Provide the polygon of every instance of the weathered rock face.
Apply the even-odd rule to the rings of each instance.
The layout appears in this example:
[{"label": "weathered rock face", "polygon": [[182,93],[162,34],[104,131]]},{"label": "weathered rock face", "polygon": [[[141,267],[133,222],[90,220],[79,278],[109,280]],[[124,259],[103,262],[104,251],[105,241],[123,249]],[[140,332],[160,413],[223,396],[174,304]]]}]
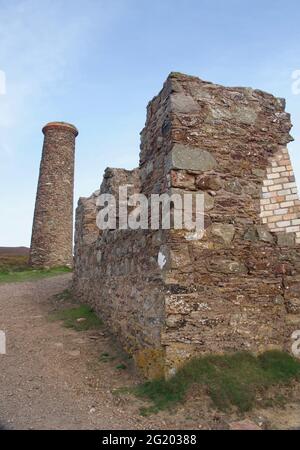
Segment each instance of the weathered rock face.
[{"label": "weathered rock face", "polygon": [[59,266],[73,266],[73,200],[75,139],[78,133],[77,129],[72,125],[61,122],[53,122],[48,124],[43,128],[44,142],[37,192],[33,225],[30,254],[30,264],[34,267],[39,267],[43,268]]},{"label": "weathered rock face", "polygon": [[[205,236],[190,235],[184,230],[119,230],[97,233],[95,226],[96,209],[93,197],[79,202],[77,213],[74,287],[76,292],[93,305],[110,326],[147,376],[172,375],[183,361],[198,353],[243,350],[259,351],[269,348],[291,348],[290,336],[300,323],[299,297],[300,293],[300,262],[299,229],[300,207],[286,146],[292,139],[289,133],[291,128],[290,117],[284,110],[284,102],[264,92],[247,88],[227,88],[206,82],[194,77],[173,73],[168,78],[160,94],[149,103],[146,125],[141,135],[140,167],[130,174],[134,191],[146,194],[170,192],[205,193]],[[115,170],[110,181],[115,186],[128,182],[126,171]],[[92,242],[84,242],[88,222],[92,224]],[[107,189],[105,177],[102,190]]]}]

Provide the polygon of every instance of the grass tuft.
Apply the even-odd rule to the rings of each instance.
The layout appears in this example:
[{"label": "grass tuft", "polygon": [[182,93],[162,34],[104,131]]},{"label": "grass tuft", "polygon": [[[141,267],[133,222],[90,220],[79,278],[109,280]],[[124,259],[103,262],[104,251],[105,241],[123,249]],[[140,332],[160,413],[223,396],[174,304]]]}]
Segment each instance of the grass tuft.
[{"label": "grass tuft", "polygon": [[94,330],[102,328],[103,323],[101,319],[100,319],[88,305],[81,305],[75,308],[69,308],[61,310],[52,314],[51,317],[52,320],[61,320],[64,322],[64,326],[68,328],[72,328],[77,331]]},{"label": "grass tuft", "polygon": [[117,357],[113,356],[106,352],[105,352],[101,354],[99,358],[99,362],[107,363],[108,362],[115,360],[116,358]]},{"label": "grass tuft", "polygon": [[127,366],[123,363],[119,364],[116,366],[117,371],[118,370],[126,370],[127,368]]},{"label": "grass tuft", "polygon": [[65,289],[65,290],[55,295],[54,294],[54,299],[60,302],[69,301],[73,301],[73,298],[72,293],[70,289]]},{"label": "grass tuft", "polygon": [[21,282],[41,279],[47,277],[58,275],[73,271],[67,267],[57,267],[49,269],[34,269],[28,265],[28,254],[23,254],[7,253],[8,249],[6,252],[0,252],[0,283]]},{"label": "grass tuft", "polygon": [[257,357],[247,352],[224,355],[211,355],[193,359],[180,369],[174,377],[168,380],[160,379],[147,382],[137,387],[133,391],[137,396],[151,401],[152,405],[148,408],[143,408],[141,414],[146,415],[170,408],[178,403],[183,402],[189,389],[194,388],[198,385],[207,387],[207,391],[216,407],[223,411],[235,407],[242,412],[248,411],[255,406],[257,393],[277,385],[289,384],[293,380],[300,380],[300,361],[286,353],[278,351],[269,351]]},{"label": "grass tuft", "polygon": [[33,281],[70,272],[73,271],[67,267],[60,267],[48,269],[34,269],[27,266],[26,267],[0,268],[0,283],[22,282],[29,281]]},{"label": "grass tuft", "polygon": [[26,270],[28,267],[28,255],[8,254],[4,253],[0,253],[0,272],[4,272],[3,273],[11,271],[19,271]]}]

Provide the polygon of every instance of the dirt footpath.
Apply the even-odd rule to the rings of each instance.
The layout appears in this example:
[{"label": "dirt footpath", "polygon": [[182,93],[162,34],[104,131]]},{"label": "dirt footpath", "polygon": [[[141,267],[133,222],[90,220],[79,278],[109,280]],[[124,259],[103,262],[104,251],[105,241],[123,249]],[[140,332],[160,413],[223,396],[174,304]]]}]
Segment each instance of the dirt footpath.
[{"label": "dirt footpath", "polygon": [[0,355],[0,422],[10,429],[115,429],[140,428],[153,425],[141,417],[138,412],[134,415],[124,407],[117,406],[118,400],[111,392],[114,387],[126,385],[128,375],[114,370],[113,379],[110,365],[98,363],[98,356],[107,349],[107,337],[96,332],[79,332],[64,328],[60,322],[50,322],[49,313],[53,307],[51,297],[69,287],[71,274],[33,282],[6,284],[0,285],[0,329],[6,331],[7,345],[7,355]]},{"label": "dirt footpath", "polygon": [[[50,314],[58,305],[59,300],[55,300],[53,296],[64,291],[70,284],[72,275],[68,274],[33,282],[4,284],[0,284],[0,330],[5,331],[7,340],[7,355],[0,355],[0,424],[12,429],[183,429],[228,428],[231,421],[244,419],[233,414],[226,416],[214,410],[208,397],[205,392],[192,392],[186,403],[172,412],[164,412],[144,418],[140,413],[140,407],[146,404],[129,394],[116,395],[117,389],[135,385],[141,380],[105,328],[98,331],[87,331],[79,332],[64,327],[61,322],[49,320]],[[299,426],[300,406],[298,402],[281,411],[264,411],[264,417],[257,411],[252,413],[250,419],[264,427],[288,427]],[[110,355],[104,362],[100,355]]]}]

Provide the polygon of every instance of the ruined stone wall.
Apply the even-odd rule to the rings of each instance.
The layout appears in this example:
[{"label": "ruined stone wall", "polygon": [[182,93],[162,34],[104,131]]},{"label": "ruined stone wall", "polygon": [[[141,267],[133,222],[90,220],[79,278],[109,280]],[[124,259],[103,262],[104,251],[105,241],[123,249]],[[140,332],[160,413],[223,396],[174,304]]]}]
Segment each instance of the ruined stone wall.
[{"label": "ruined stone wall", "polygon": [[100,193],[114,194],[118,198],[118,187],[127,185],[129,195],[140,191],[140,179],[138,170],[129,171],[109,168],[105,172],[104,179],[99,191],[95,192],[91,197],[79,199],[76,215],[75,242],[75,261],[73,285],[73,289],[78,299],[84,303],[89,303],[108,325],[110,329],[119,339],[125,350],[134,356],[138,365],[142,367],[147,375],[153,377],[161,375],[164,371],[164,350],[161,345],[161,332],[164,322],[164,288],[160,269],[157,263],[157,257],[160,247],[165,240],[162,231],[153,232],[145,230],[110,230],[100,231],[96,224],[96,216],[99,209],[97,205],[97,199]]},{"label": "ruined stone wall", "polygon": [[[290,140],[290,117],[285,111],[284,101],[264,92],[247,88],[227,88],[174,72],[168,78],[161,92],[148,105],[146,125],[142,133],[139,171],[135,171],[136,179],[136,190],[146,194],[169,192],[203,193],[205,200],[205,232],[203,237],[182,230],[158,231],[104,231],[92,245],[81,246],[81,226],[77,227],[76,251],[84,255],[76,259],[75,286],[85,280],[85,297],[106,320],[147,376],[155,376],[160,373],[170,377],[183,362],[197,353],[242,350],[260,351],[269,348],[290,348],[290,335],[300,324],[300,254],[298,224],[300,209],[286,147]],[[85,210],[79,202],[78,223],[85,221]]]}]

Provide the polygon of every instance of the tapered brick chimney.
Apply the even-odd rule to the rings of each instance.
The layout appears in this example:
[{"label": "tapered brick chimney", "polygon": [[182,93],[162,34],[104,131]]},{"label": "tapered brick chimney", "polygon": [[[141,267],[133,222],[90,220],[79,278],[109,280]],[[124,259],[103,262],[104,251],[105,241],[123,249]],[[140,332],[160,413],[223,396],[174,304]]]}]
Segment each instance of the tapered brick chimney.
[{"label": "tapered brick chimney", "polygon": [[37,192],[33,224],[30,254],[30,266],[43,268],[65,266],[71,267],[73,263],[73,251],[72,247],[73,237],[73,203],[75,139],[78,134],[77,130],[73,125],[62,122],[50,122],[43,128],[44,140]]}]

